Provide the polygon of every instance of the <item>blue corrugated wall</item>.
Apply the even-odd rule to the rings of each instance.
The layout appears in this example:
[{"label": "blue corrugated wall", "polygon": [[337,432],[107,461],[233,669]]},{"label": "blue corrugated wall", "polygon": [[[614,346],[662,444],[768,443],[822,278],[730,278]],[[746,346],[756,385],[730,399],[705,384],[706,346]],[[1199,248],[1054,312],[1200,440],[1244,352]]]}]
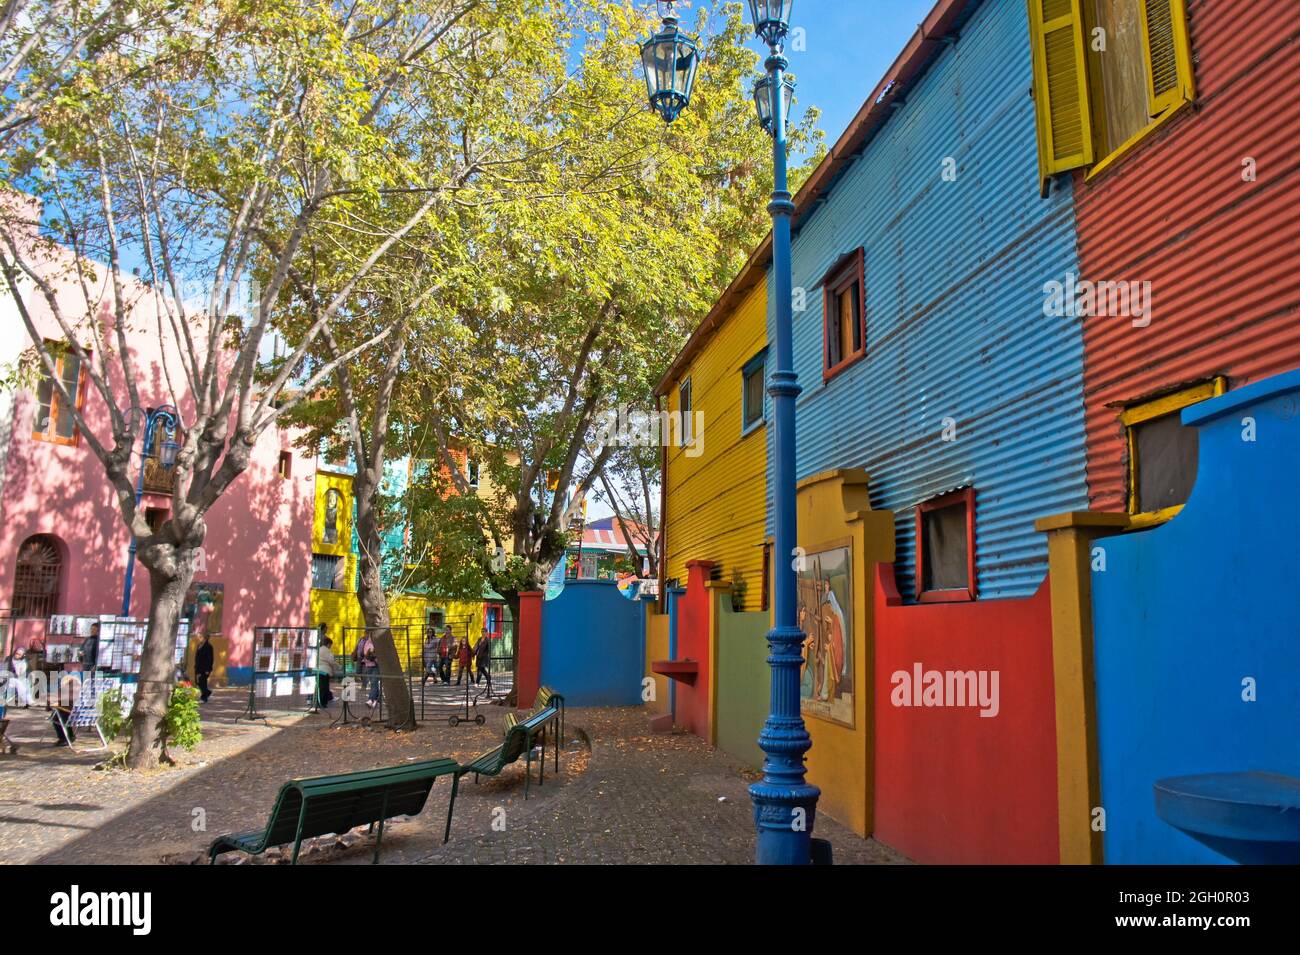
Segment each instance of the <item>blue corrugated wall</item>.
[{"label": "blue corrugated wall", "polygon": [[[1045,318],[1044,284],[1078,271],[1072,198],[1067,178],[1059,181],[1048,200],[1039,197],[1027,10],[1022,2],[985,2],[963,26],[958,42],[941,53],[818,210],[805,218],[794,244],[794,285],[807,291],[807,309],[794,317],[795,368],[804,389],[797,411],[799,477],[838,467],[865,466],[872,479],[872,506],[896,512],[898,578],[905,595],[911,591],[915,554],[913,507],[919,502],[966,483],[977,488],[977,566],[980,597],[1021,597],[1035,592],[1046,572],[1046,541],[1033,529],[1034,518],[1087,506],[1082,401],[1082,334],[1078,320]],[[822,277],[841,255],[865,246],[866,358],[828,383],[822,383]],[[957,441],[940,440],[946,416],[957,421]],[[957,161],[957,181],[942,179],[944,158]],[[772,472],[768,470],[769,533]]]}]

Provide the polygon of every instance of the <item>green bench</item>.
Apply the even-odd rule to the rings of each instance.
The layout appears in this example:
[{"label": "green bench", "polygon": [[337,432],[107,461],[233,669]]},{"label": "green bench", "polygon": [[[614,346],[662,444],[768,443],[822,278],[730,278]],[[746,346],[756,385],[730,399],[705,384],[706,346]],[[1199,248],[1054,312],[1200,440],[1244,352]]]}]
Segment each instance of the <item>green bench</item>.
[{"label": "green bench", "polygon": [[[542,739],[543,754],[539,764],[539,785],[544,785],[545,741],[546,728],[558,720],[560,711],[552,702],[539,709],[535,707],[533,712],[521,720],[513,713],[506,714],[503,740],[501,744],[460,768],[457,777],[473,773],[476,785],[480,776],[498,776],[506,766],[516,762],[522,755],[526,760],[525,799],[528,798],[531,779],[531,761],[533,748],[537,739]],[[560,734],[553,731],[555,742],[555,768],[558,773]],[[547,699],[561,699],[552,693]]]},{"label": "green bench", "polygon": [[452,789],[443,841],[448,839],[461,768],[454,759],[441,758],[406,765],[352,773],[291,780],[281,787],[267,824],[263,829],[218,837],[209,848],[210,865],[223,851],[236,850],[255,856],[274,846],[294,843],[292,863],[296,863],[303,839],[337,833],[342,834],[362,825],[379,826],[372,862],[377,863],[385,822],[397,816],[418,814],[422,811],[435,781],[442,776],[452,776]]},{"label": "green bench", "polygon": [[564,731],[565,701],[563,696],[547,686],[542,686],[538,690],[530,716],[537,714],[549,707],[557,708],[559,715],[559,725],[560,735],[563,736]]}]

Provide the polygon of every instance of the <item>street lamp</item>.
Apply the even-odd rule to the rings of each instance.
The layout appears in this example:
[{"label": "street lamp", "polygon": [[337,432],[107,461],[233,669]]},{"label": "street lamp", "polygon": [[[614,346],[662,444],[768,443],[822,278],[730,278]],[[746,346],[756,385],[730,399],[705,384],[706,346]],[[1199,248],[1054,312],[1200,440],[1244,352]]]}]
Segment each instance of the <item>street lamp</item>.
[{"label": "street lamp", "polygon": [[679,20],[675,13],[675,0],[660,0],[658,5],[663,18],[662,30],[641,44],[641,53],[650,105],[667,123],[672,123],[689,103],[699,59],[696,40],[678,30]]},{"label": "street lamp", "polygon": [[[179,446],[177,439],[180,428],[179,414],[174,406],[166,405],[157,408],[146,409],[142,459],[136,487],[135,504],[138,511],[143,495],[146,463],[161,428],[162,440],[159,444],[159,461],[163,468],[169,471],[174,467]],[[129,617],[134,572],[138,543],[133,533],[129,548],[127,569],[125,574],[121,616]]]},{"label": "street lamp", "polygon": [[[804,636],[797,619],[797,572],[792,561],[797,549],[795,429],[795,401],[801,390],[793,366],[792,325],[792,216],[796,210],[789,190],[787,160],[787,124],[792,106],[794,83],[785,73],[788,63],[784,51],[793,0],[749,0],[756,35],[769,46],[765,77],[755,85],[755,103],[760,121],[773,138],[774,190],[769,209],[773,222],[773,284],[775,315],[774,366],[767,390],[773,401],[775,462],[774,487],[775,570],[773,574],[774,626],[767,635],[771,673],[769,712],[758,741],[765,754],[762,780],[749,787],[758,831],[756,860],[760,864],[807,864],[811,861],[812,833],[820,790],[806,781],[804,758],[812,743],[800,714],[800,675]],[[666,86],[645,51],[660,38],[677,33],[670,3],[664,32],[643,46],[651,104],[670,123],[689,100],[689,83],[679,107],[668,112],[661,107]],[[693,80],[697,52],[692,41],[687,76]]]}]

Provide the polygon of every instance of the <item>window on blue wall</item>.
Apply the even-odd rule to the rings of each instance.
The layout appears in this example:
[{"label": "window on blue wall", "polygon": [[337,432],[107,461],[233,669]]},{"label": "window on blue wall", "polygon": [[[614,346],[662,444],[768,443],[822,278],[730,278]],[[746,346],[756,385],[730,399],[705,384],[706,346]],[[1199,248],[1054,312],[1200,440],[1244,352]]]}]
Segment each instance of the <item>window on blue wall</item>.
[{"label": "window on blue wall", "polygon": [[742,433],[747,433],[759,426],[764,420],[765,358],[766,349],[748,361],[742,371]]},{"label": "window on blue wall", "polygon": [[860,248],[841,257],[823,279],[824,311],[824,381],[828,380],[865,356],[866,321],[864,291],[864,250]]},{"label": "window on blue wall", "polygon": [[946,602],[975,600],[976,595],[975,542],[975,488],[965,488],[919,504],[916,509],[916,598],[922,602]]}]

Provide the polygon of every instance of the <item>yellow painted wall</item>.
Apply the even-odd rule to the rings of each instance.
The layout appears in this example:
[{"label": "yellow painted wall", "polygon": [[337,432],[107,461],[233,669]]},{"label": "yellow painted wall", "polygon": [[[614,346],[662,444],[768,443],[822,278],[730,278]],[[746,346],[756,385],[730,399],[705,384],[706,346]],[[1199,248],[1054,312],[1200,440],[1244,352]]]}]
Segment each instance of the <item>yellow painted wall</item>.
[{"label": "yellow painted wall", "polygon": [[655,699],[646,702],[646,708],[653,716],[669,712],[670,690],[668,677],[651,672],[651,665],[655,662],[669,659],[669,644],[668,615],[656,612],[657,603],[647,601],[646,650],[645,672],[647,676],[653,679],[655,688]]},{"label": "yellow painted wall", "polygon": [[688,458],[686,448],[669,447],[667,458],[665,522],[667,577],[686,585],[688,560],[708,560],[717,563],[717,572],[743,590],[745,611],[761,609],[763,549],[766,521],[766,429],[762,425],[742,437],[742,368],[766,346],[767,285],[761,282],[716,331],[664,399],[665,410],[680,412],[679,387],[686,378],[691,378],[693,411],[704,413],[702,454]]},{"label": "yellow painted wall", "polygon": [[[310,624],[313,628],[326,623],[336,651],[341,651],[344,630],[364,627],[364,619],[356,589],[357,555],[351,552],[353,503],[351,475],[318,470],[315,487],[315,515],[313,531],[313,553],[340,556],[347,563],[341,590],[313,588],[310,594]],[[463,637],[468,629],[471,645],[477,643],[484,621],[484,601],[445,601],[417,593],[388,594],[390,619],[395,627],[424,624],[431,609],[442,609],[456,636]],[[344,496],[339,519],[339,544],[324,544],[325,496],[330,488],[339,490]],[[420,636],[411,632],[409,666],[418,670],[421,659]],[[349,648],[355,643],[357,633],[348,635]],[[399,630],[396,636],[401,654],[403,641]]]},{"label": "yellow painted wall", "polygon": [[822,790],[819,809],[865,837],[873,831],[874,787],[874,645],[870,637],[875,632],[870,567],[874,563],[894,560],[894,529],[892,512],[870,510],[867,475],[860,469],[842,469],[811,476],[800,482],[797,503],[799,545],[811,553],[837,546],[852,546],[854,686],[859,688],[854,700],[854,724],[852,728],[804,713],[804,719],[813,744],[807,756],[807,778]]}]

